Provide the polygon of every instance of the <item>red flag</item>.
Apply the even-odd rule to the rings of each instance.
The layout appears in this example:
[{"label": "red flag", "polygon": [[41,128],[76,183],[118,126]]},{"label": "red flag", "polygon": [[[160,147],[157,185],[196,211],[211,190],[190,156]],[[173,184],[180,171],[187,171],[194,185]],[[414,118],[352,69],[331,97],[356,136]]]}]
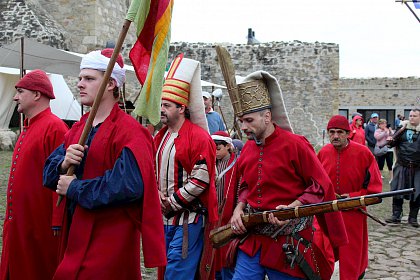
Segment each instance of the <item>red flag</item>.
[{"label": "red flag", "polygon": [[142,85],[144,84],[147,75],[150,62],[151,55],[155,38],[155,28],[158,21],[166,10],[171,0],[150,0],[149,12],[143,26],[142,31],[138,30],[138,38],[130,52],[129,56],[135,70],[137,77]]}]

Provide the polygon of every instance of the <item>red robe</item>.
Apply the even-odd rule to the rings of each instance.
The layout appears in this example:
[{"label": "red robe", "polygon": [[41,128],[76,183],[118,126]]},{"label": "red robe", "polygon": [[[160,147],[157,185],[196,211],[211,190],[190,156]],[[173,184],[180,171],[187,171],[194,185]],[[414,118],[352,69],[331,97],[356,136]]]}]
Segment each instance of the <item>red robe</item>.
[{"label": "red robe", "polygon": [[[380,173],[375,158],[366,146],[349,141],[349,145],[339,152],[330,144],[323,147],[319,152],[318,157],[331,179],[335,187],[335,193],[340,194],[350,193],[350,197],[359,196],[369,194],[378,193],[382,191],[382,182]],[[349,240],[348,245],[339,248],[340,276],[340,280],[351,280],[358,279],[360,275],[364,272],[368,264],[368,240],[367,217],[356,209],[342,212]],[[371,178],[364,183],[369,172]]]},{"label": "red robe", "polygon": [[43,165],[45,161],[55,148],[61,144],[68,129],[64,122],[50,112],[49,108],[34,116],[29,122],[25,120],[23,131],[19,137],[14,150],[7,192],[7,205],[3,230],[3,243],[0,273],[0,280],[10,279],[14,280],[29,279],[40,280],[51,279],[59,262],[58,253],[60,238],[53,235],[52,227],[53,223],[53,217],[57,209],[55,205],[57,198],[56,194],[43,187],[42,183]]},{"label": "red robe", "polygon": [[[174,141],[176,152],[176,161],[179,161],[189,175],[197,161],[204,158],[206,162],[210,180],[209,188],[206,189],[200,196],[200,200],[208,210],[208,217],[206,217],[206,225],[204,233],[204,247],[202,257],[200,264],[200,279],[203,279],[214,273],[213,268],[210,272],[205,269],[206,265],[211,266],[214,256],[214,251],[210,245],[210,241],[208,237],[209,232],[215,225],[218,219],[217,208],[217,202],[215,184],[215,164],[216,160],[215,155],[215,145],[208,132],[186,119],[178,133],[178,137]],[[158,148],[168,128],[165,125],[154,138],[156,148],[157,146]],[[163,268],[159,273],[159,279],[162,279],[162,275],[165,273]],[[163,246],[165,246],[165,240],[162,239]]]},{"label": "red robe", "polygon": [[[77,205],[71,223],[65,255],[56,272],[53,279],[76,279],[80,280],[95,279],[109,280],[120,279],[141,279],[140,262],[140,235],[142,240],[144,261],[146,267],[154,267],[166,265],[165,245],[161,243],[164,238],[162,221],[160,217],[160,205],[154,173],[154,147],[150,133],[130,116],[120,110],[116,104],[107,119],[102,123],[89,148],[84,168],[83,179],[88,179],[103,176],[106,170],[112,169],[123,148],[128,148],[136,158],[144,184],[143,201],[148,203],[134,203],[111,207],[105,207],[94,210],[88,210]],[[78,123],[74,125],[65,138],[65,147],[78,142],[88,116],[86,113]]]},{"label": "red robe", "polygon": [[[288,205],[301,196],[313,181],[317,182],[323,190],[325,201],[336,199],[334,193],[331,182],[319,161],[311,145],[303,136],[296,135],[275,126],[275,131],[265,141],[264,145],[258,147],[254,141],[247,141],[241,153],[238,164],[240,173],[243,177],[241,185],[248,184],[247,190],[240,190],[239,197],[243,197],[242,191],[247,191],[246,201],[250,206],[259,211],[272,210],[279,205]],[[254,256],[261,248],[260,264],[295,277],[306,278],[298,266],[293,269],[286,262],[285,255],[281,246],[286,243],[286,236],[279,236],[275,239],[266,236],[251,234],[239,248],[250,256]],[[342,217],[338,211],[317,216],[321,227],[330,239],[334,247],[340,246],[347,243],[347,238]],[[324,265],[322,252],[316,252],[316,260],[321,273],[332,274],[332,268]],[[312,240],[312,228],[310,227],[298,233],[308,241]],[[310,250],[303,255],[309,264],[316,271]],[[300,251],[303,252],[303,246],[300,246]],[[311,246],[317,247],[317,243]]]},{"label": "red robe", "polygon": [[[219,224],[220,226],[228,224],[233,214],[234,209],[237,203],[237,196],[239,177],[238,172],[237,161],[232,168],[224,174],[224,196],[226,199],[225,205],[222,214],[219,218]],[[227,258],[227,252],[230,245],[226,245],[216,250],[215,257],[215,270],[220,272],[222,268],[226,268],[227,266],[226,262]],[[235,158],[235,154],[231,154],[230,158],[227,165],[228,166],[232,163]]]}]

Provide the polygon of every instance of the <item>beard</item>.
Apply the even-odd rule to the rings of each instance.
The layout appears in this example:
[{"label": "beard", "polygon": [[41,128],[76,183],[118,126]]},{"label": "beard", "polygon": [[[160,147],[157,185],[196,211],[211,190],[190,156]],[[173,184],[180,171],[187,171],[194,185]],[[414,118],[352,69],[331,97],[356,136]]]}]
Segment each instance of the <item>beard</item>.
[{"label": "beard", "polygon": [[254,140],[257,146],[260,146],[262,144],[262,140],[259,138],[258,137],[254,132],[252,132],[248,135],[248,139],[250,140]]}]

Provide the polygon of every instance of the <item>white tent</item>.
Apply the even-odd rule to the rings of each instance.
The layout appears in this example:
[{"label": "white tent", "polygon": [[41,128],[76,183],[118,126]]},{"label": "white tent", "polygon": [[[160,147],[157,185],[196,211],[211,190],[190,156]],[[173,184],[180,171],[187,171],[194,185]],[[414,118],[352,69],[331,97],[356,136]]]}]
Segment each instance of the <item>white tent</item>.
[{"label": "white tent", "polygon": [[[81,107],[75,98],[64,80],[63,75],[51,74],[47,74],[52,83],[56,99],[52,100],[50,104],[53,113],[62,119],[71,120],[79,120],[81,115]],[[20,70],[13,68],[0,67],[0,97],[1,101],[0,106],[0,129],[7,129],[9,125],[16,104],[13,100],[13,96],[16,94],[15,85],[20,78]]]}]

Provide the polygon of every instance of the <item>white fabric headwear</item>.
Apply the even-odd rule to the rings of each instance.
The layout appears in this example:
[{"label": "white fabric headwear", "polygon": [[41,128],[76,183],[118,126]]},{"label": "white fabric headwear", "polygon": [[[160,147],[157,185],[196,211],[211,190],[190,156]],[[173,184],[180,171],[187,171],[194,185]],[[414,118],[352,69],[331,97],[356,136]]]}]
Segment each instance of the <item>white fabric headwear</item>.
[{"label": "white fabric headwear", "polygon": [[[105,72],[108,66],[110,60],[111,59],[103,55],[102,55],[100,50],[96,50],[98,51],[93,51],[85,55],[82,59],[80,67],[80,70],[85,69],[93,69]],[[119,63],[115,63],[111,76],[116,82],[118,87],[121,87],[125,81],[125,69],[120,67]]]},{"label": "white fabric headwear", "polygon": [[162,91],[162,99],[167,100],[187,106],[189,109],[191,122],[201,127],[209,132],[202,95],[201,78],[201,71],[200,62],[192,59],[186,58],[181,54],[179,54],[172,63],[167,75]]},{"label": "white fabric headwear", "polygon": [[230,137],[226,137],[219,135],[213,135],[215,134],[211,135],[212,139],[215,141],[223,141],[229,144],[232,144],[232,139]]},{"label": "white fabric headwear", "polygon": [[263,71],[257,71],[252,73],[245,77],[241,83],[245,83],[254,80],[264,80],[267,86],[270,95],[271,103],[272,120],[280,127],[284,129],[293,133],[293,129],[292,129],[288,115],[286,109],[285,104],[280,86],[276,78],[267,72]]}]

